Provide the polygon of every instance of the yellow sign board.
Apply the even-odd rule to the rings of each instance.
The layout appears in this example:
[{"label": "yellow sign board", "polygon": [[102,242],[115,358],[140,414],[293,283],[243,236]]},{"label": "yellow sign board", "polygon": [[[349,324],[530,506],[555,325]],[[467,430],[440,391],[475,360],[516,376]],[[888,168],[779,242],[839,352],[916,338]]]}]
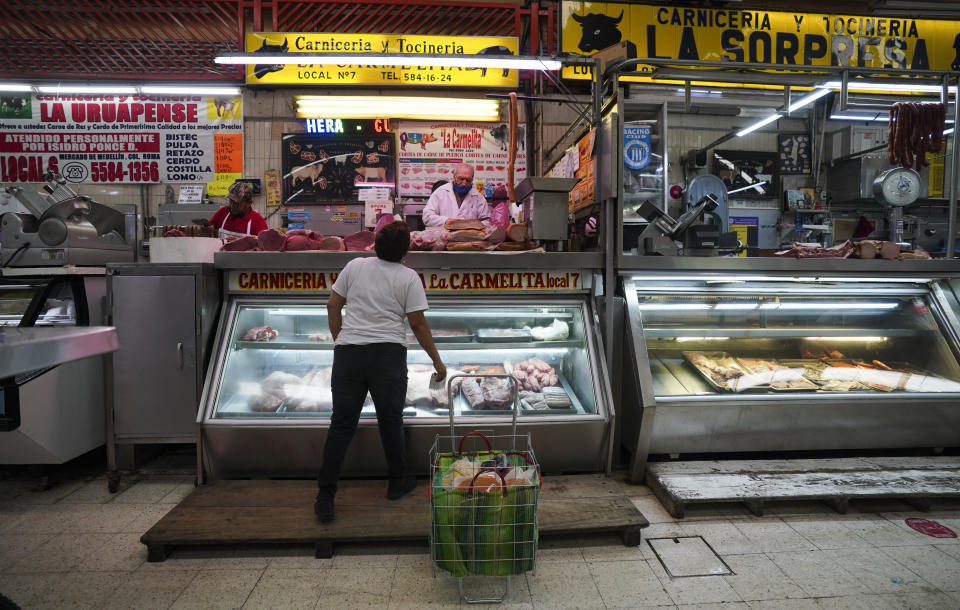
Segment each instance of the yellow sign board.
[{"label": "yellow sign board", "polygon": [[[428,55],[518,55],[518,39],[514,37],[429,36],[393,34],[300,33],[247,33],[246,38],[246,51],[269,54],[288,53],[320,54],[329,53],[423,54]],[[403,66],[362,66],[354,65],[276,64],[246,65],[246,84],[285,84],[447,86],[512,87],[518,86],[518,70],[478,68]]]},{"label": "yellow sign board", "polygon": [[[561,47],[563,52],[585,55],[625,42],[635,53],[634,57],[649,58],[778,64],[786,72],[793,66],[837,66],[883,69],[906,75],[915,70],[960,71],[960,21],[923,20],[906,17],[895,18],[729,9],[713,9],[580,1],[563,1]],[[562,77],[574,79],[592,79],[590,66],[564,67]],[[651,82],[651,77],[623,77],[623,80]],[[635,69],[640,72],[653,72],[653,66],[641,65]]]}]

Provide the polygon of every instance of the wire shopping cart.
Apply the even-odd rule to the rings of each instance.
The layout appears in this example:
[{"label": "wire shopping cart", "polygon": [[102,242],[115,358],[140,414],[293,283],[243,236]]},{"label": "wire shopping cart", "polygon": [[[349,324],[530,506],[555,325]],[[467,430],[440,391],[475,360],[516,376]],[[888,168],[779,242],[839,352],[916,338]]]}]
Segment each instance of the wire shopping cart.
[{"label": "wire shopping cart", "polygon": [[[461,598],[468,603],[502,602],[510,592],[510,577],[534,570],[538,542],[537,507],[540,489],[540,471],[529,434],[517,435],[517,417],[519,410],[518,386],[511,375],[457,374],[447,380],[450,436],[437,435],[430,451],[431,476],[430,491],[431,522],[430,533],[431,554],[435,576],[437,567],[457,577]],[[512,409],[512,434],[496,435],[472,431],[458,437],[455,433],[454,394],[464,379],[500,378],[509,386]],[[475,575],[506,577],[503,595],[498,597],[470,598],[464,592],[463,577]],[[469,440],[483,442],[483,448],[467,451],[463,445]]]}]

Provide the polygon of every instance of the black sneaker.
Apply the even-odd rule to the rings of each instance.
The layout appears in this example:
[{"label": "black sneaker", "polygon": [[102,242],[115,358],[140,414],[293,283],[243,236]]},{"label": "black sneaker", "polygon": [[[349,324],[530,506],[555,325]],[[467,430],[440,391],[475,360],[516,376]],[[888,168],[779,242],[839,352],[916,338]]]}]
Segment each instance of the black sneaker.
[{"label": "black sneaker", "polygon": [[336,490],[320,489],[317,494],[314,509],[319,521],[324,523],[332,521],[334,517],[334,500]]},{"label": "black sneaker", "polygon": [[391,480],[388,485],[387,498],[390,500],[398,500],[415,489],[417,485],[416,479],[413,475],[409,475],[397,480]]}]

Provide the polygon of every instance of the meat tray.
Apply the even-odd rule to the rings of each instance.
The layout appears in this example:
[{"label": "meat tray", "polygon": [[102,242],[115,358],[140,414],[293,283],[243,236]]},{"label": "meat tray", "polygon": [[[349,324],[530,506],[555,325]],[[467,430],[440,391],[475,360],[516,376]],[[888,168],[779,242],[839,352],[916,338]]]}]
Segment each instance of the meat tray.
[{"label": "meat tray", "polygon": [[[709,352],[685,351],[681,353],[687,361],[707,382],[715,391],[732,392],[736,391],[736,386],[733,382],[739,377],[750,373],[732,357],[725,352]],[[737,376],[727,379],[725,383],[713,378],[709,369],[702,368],[694,362],[701,356],[716,361],[722,361],[721,365],[725,368],[739,373]]]},{"label": "meat tray", "polygon": [[873,389],[853,380],[846,382],[839,380],[822,379],[822,372],[829,365],[821,360],[805,359],[799,359],[795,360],[777,360],[781,365],[792,367],[804,367],[804,377],[818,385],[818,391],[831,392],[855,392],[872,391]]},{"label": "meat tray", "polygon": [[[758,388],[767,387],[776,392],[815,391],[819,389],[818,385],[806,377],[803,372],[795,370],[802,367],[789,366],[783,361],[767,358],[745,358],[737,357],[736,361],[740,364],[752,375],[768,376],[770,371],[775,371],[769,384],[759,384],[753,387]],[[786,374],[778,374],[784,370]]]},{"label": "meat tray", "polygon": [[[477,335],[472,333],[466,333],[458,335],[453,335],[437,334],[435,330],[432,337],[435,344],[445,343],[471,343],[476,341]],[[406,339],[407,343],[412,344],[417,344],[416,336],[407,334]]]},{"label": "meat tray", "polygon": [[[584,412],[582,405],[564,377],[558,374],[560,384],[570,399],[571,403],[570,407],[564,408],[554,408],[538,410],[524,408],[522,404],[520,413],[524,415],[549,415],[553,414],[570,415]],[[513,413],[513,409],[472,409],[462,393],[458,391],[454,398],[458,410],[461,415],[494,416],[509,416]],[[446,409],[440,407],[437,412],[446,413]]]},{"label": "meat tray", "polygon": [[847,359],[826,359],[825,361],[829,367],[836,367],[849,368],[860,372],[854,379],[863,385],[871,389],[884,392],[888,392],[898,389],[902,389],[909,375],[913,373],[924,373],[905,363],[900,362],[886,363],[893,371],[888,371],[877,368],[869,368],[857,366],[858,361]]},{"label": "meat tray", "polygon": [[523,329],[478,329],[477,334],[478,340],[482,342],[507,342],[528,341],[532,339],[532,335],[529,330]]}]

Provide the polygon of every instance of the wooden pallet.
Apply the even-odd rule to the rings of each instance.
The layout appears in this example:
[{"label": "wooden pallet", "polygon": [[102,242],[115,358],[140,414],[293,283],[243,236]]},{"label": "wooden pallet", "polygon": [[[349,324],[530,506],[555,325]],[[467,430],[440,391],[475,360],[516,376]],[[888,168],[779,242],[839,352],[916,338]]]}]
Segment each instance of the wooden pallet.
[{"label": "wooden pallet", "polygon": [[933,499],[960,498],[960,457],[878,457],[872,458],[663,462],[649,464],[645,482],[674,517],[683,518],[686,504],[720,502],[743,502],[752,513],[759,516],[763,514],[765,501],[816,500],[827,502],[839,513],[845,513],[850,499],[902,499],[922,510],[928,510]]},{"label": "wooden pallet", "polygon": [[[314,544],[317,557],[332,557],[335,543],[362,541],[428,541],[431,507],[424,482],[411,494],[397,501],[385,500],[385,481],[344,481],[335,499],[336,518],[329,524],[318,523],[313,511],[317,483],[303,480],[233,480],[197,488],[140,538],[148,548],[148,561],[163,561],[177,545]],[[545,476],[538,506],[539,531],[541,536],[603,532],[619,532],[626,546],[640,544],[641,530],[648,522],[625,494],[617,482],[602,475]]]}]

